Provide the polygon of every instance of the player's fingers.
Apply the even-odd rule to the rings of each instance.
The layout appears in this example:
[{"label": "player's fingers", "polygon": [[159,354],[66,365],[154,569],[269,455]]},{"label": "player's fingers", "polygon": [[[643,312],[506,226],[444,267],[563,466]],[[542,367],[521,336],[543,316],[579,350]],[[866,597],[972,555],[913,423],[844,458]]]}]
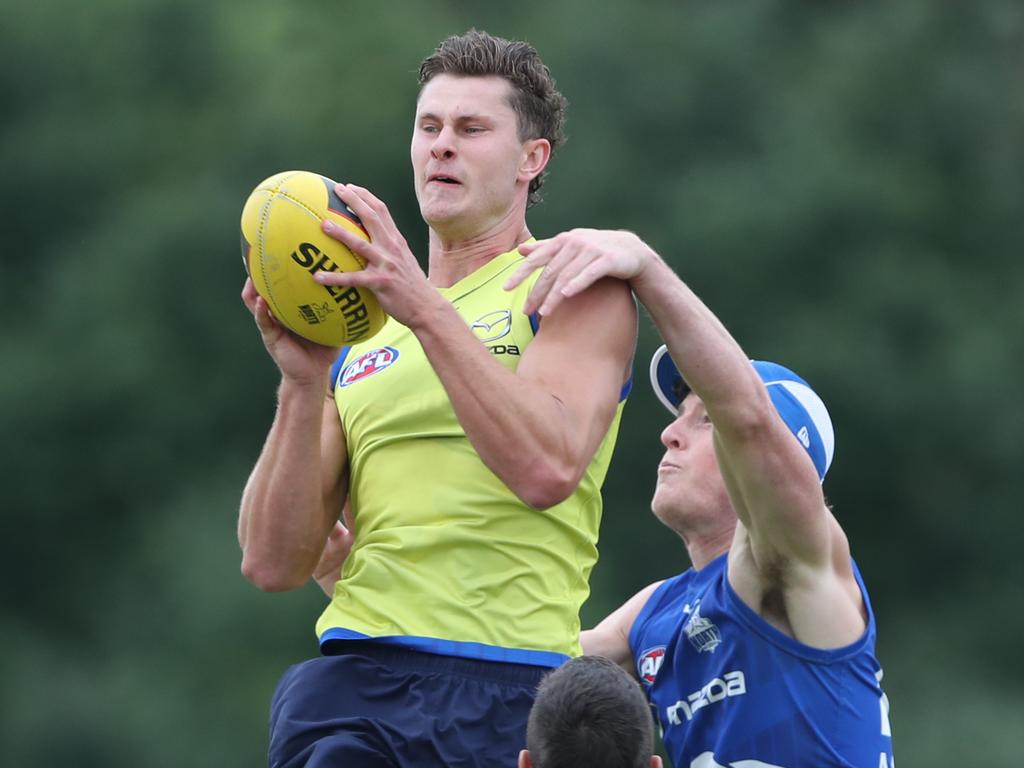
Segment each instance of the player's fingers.
[{"label": "player's fingers", "polygon": [[284,328],[281,326],[273,315],[267,302],[262,297],[258,297],[254,303],[253,308],[253,314],[258,329],[266,342],[272,342],[279,338]]},{"label": "player's fingers", "polygon": [[[342,199],[361,220],[365,231],[370,236],[370,242],[379,248],[374,255],[383,259],[389,254],[398,255],[409,251],[407,243],[394,222],[385,204],[366,190],[352,185],[338,185],[338,188],[344,190]],[[355,239],[344,237],[339,230],[339,237],[325,227],[325,231],[340,240],[352,250],[358,251],[358,245]]]},{"label": "player's fingers", "polygon": [[571,263],[566,264],[559,272],[555,281],[546,294],[544,300],[537,311],[542,316],[551,315],[567,296],[563,292],[565,286],[579,274],[587,265],[587,254],[577,254]]},{"label": "player's fingers", "polygon": [[382,222],[394,227],[394,222],[387,205],[369,190],[360,186],[352,184],[345,185],[376,214]]},{"label": "player's fingers", "polygon": [[588,288],[600,279],[606,276],[608,271],[603,263],[599,260],[594,260],[589,263],[580,270],[576,275],[569,279],[560,287],[559,292],[561,296],[568,298],[580,293]]},{"label": "player's fingers", "polygon": [[534,272],[537,267],[529,262],[525,260],[503,284],[503,289],[507,291],[513,290],[516,287],[527,277]]},{"label": "player's fingers", "polygon": [[363,213],[367,213],[371,212],[375,215],[379,215],[378,210],[374,205],[375,197],[367,189],[351,184],[339,184],[336,190],[341,198],[348,203],[350,200],[353,207],[358,207]]},{"label": "player's fingers", "polygon": [[368,241],[350,231],[344,227],[330,220],[323,220],[321,227],[323,232],[334,239],[339,241],[351,251],[359,256],[368,263],[374,263],[378,260],[379,252],[374,247],[372,240]]},{"label": "player's fingers", "polygon": [[354,518],[350,503],[345,503],[342,512],[342,517],[343,523],[347,530],[351,532],[355,530]]},{"label": "player's fingers", "polygon": [[329,536],[328,542],[328,546],[333,546],[338,553],[347,553],[351,546],[353,538],[351,531],[340,522],[336,523]]},{"label": "player's fingers", "polygon": [[524,260],[503,284],[503,289],[507,291],[513,289],[521,283],[540,266],[544,263],[542,259],[543,251],[539,257],[536,250],[540,246],[549,242],[544,240],[521,244],[517,250],[524,256]]},{"label": "player's fingers", "polygon": [[350,183],[341,185],[344,189],[352,194],[366,205],[377,212],[386,208],[383,202],[378,198],[368,189],[359,185]]},{"label": "player's fingers", "polygon": [[564,292],[565,287],[578,277],[590,264],[591,255],[584,250],[575,254],[571,262],[567,263],[560,269],[554,282],[546,294],[543,302],[538,310],[539,314],[543,316],[550,315],[564,299],[568,297]]},{"label": "player's fingers", "polygon": [[346,533],[346,530],[343,524],[339,521],[334,523],[334,524],[328,535],[328,543],[336,543],[344,538]]},{"label": "player's fingers", "polygon": [[380,281],[380,277],[372,271],[366,269],[351,271],[317,271],[312,278],[318,283],[325,286],[364,287],[373,288]]},{"label": "player's fingers", "polygon": [[539,268],[547,267],[557,255],[561,247],[561,242],[554,238],[534,243],[524,261],[513,275],[515,279],[514,285],[511,277],[508,282],[512,288],[519,284]]},{"label": "player's fingers", "polygon": [[255,315],[257,323],[262,328],[271,329],[280,326],[271,310],[268,302],[261,296],[257,298],[255,305]]},{"label": "player's fingers", "polygon": [[336,560],[335,567],[343,561],[352,547],[354,540],[352,531],[339,521],[335,523],[328,537],[327,545],[327,549],[333,553],[333,559]]},{"label": "player's fingers", "polygon": [[258,294],[252,281],[251,278],[247,278],[243,287],[241,294],[242,301],[251,313],[254,309]]},{"label": "player's fingers", "polygon": [[337,184],[335,190],[339,197],[359,218],[362,222],[364,227],[370,235],[372,240],[377,240],[381,233],[381,216],[360,193],[354,185]]},{"label": "player's fingers", "polygon": [[570,241],[558,245],[557,250],[552,253],[529,295],[524,306],[524,313],[531,314],[536,311],[549,299],[551,290],[556,283],[563,269],[572,263],[578,254],[578,245]]},{"label": "player's fingers", "polygon": [[338,195],[359,216],[374,242],[391,242],[402,238],[386,204],[366,189],[357,185],[338,185],[344,192]]}]

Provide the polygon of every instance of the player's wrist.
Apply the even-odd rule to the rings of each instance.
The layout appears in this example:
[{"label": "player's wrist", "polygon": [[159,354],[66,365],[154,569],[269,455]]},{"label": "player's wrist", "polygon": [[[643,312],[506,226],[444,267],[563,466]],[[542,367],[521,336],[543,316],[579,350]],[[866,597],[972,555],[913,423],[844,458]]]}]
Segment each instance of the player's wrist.
[{"label": "player's wrist", "polygon": [[674,273],[668,266],[657,252],[646,243],[638,238],[637,266],[633,275],[629,280],[631,288],[639,295],[653,286],[663,285],[670,275],[674,277]]},{"label": "player's wrist", "polygon": [[296,398],[315,397],[318,401],[322,399],[327,389],[329,366],[316,371],[305,372],[301,373],[282,371],[281,380],[278,391],[278,400]]},{"label": "player's wrist", "polygon": [[[450,303],[435,289],[424,280],[424,284],[427,288],[414,302],[410,302],[412,307],[402,322],[419,337],[435,328],[447,316],[458,317]],[[460,317],[458,322],[463,323]]]}]

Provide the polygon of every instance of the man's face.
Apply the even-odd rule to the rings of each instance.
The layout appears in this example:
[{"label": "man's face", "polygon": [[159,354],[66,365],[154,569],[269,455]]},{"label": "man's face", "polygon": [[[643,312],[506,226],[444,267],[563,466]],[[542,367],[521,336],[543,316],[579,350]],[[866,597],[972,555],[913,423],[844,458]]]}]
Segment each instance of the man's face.
[{"label": "man's face", "polygon": [[659,519],[674,530],[692,530],[731,512],[731,507],[714,448],[713,427],[702,401],[692,392],[682,401],[678,417],[663,430],[661,440],[667,449],[658,468],[658,478],[651,508]]},{"label": "man's face", "polygon": [[423,88],[418,99],[411,150],[415,189],[424,220],[443,237],[462,239],[483,235],[517,210],[521,198],[524,210],[529,177],[524,178],[522,171],[530,142],[520,142],[517,131],[517,117],[509,102],[512,85],[498,76],[470,77],[439,75],[430,80]]}]

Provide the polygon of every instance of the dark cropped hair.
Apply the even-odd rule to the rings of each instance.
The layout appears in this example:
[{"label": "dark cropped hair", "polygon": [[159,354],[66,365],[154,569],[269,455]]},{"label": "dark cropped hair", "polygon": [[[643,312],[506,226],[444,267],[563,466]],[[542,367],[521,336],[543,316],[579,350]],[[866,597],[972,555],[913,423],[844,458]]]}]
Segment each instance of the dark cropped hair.
[{"label": "dark cropped hair", "polygon": [[[472,29],[462,35],[450,37],[442,41],[433,53],[420,64],[419,83],[421,88],[435,76],[445,74],[460,76],[499,76],[509,81],[513,89],[510,104],[517,116],[517,128],[520,141],[543,138],[550,142],[552,152],[565,141],[564,124],[567,101],[557,89],[548,67],[542,62],[536,50],[530,44],[520,41],[511,41]],[[543,185],[546,169],[531,181],[529,188],[528,207],[540,201],[539,189]]]},{"label": "dark cropped hair", "polygon": [[582,656],[572,660],[547,675],[542,681],[528,720],[527,745],[534,768],[648,768],[653,753],[653,716],[639,684],[614,662],[599,656]]}]

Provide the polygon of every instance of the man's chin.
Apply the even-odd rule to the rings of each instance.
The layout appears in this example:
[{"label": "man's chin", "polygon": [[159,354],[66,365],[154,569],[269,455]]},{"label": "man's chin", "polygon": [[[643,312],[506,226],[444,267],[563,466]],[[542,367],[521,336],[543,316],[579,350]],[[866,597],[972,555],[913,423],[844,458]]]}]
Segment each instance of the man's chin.
[{"label": "man's chin", "polygon": [[[679,492],[681,485],[679,482],[672,482],[675,478],[671,476],[662,476],[660,473],[656,481],[651,503],[652,510],[657,514],[657,509],[678,505],[681,500]],[[674,471],[673,475],[678,473]]]},{"label": "man's chin", "polygon": [[673,516],[674,507],[671,503],[667,493],[662,492],[660,489],[656,489],[651,504],[651,510],[656,518],[663,523],[669,525],[669,521]]},{"label": "man's chin", "polygon": [[685,522],[688,515],[686,500],[671,493],[668,488],[658,485],[651,502],[651,511],[660,522],[670,529],[678,533],[686,527]]},{"label": "man's chin", "polygon": [[435,230],[442,230],[451,226],[459,221],[461,212],[456,206],[432,201],[429,203],[420,206],[420,212],[423,219],[428,226]]}]

